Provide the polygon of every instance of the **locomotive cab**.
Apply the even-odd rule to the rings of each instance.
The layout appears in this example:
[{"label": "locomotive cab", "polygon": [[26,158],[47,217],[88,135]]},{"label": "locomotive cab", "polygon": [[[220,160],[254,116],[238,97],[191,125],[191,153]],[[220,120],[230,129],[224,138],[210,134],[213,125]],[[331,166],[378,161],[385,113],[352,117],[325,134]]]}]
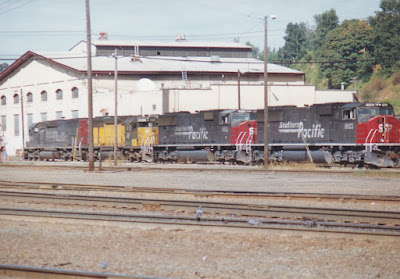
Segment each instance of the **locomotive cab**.
[{"label": "locomotive cab", "polygon": [[127,118],[125,122],[125,154],[129,159],[131,161],[151,161],[153,158],[153,145],[158,144],[158,122],[156,116],[136,116]]},{"label": "locomotive cab", "polygon": [[126,139],[126,145],[134,147],[143,146],[149,146],[154,144],[158,144],[158,134],[157,121],[157,117],[153,116],[148,117],[144,116],[139,116],[135,117],[130,117],[125,121]]}]

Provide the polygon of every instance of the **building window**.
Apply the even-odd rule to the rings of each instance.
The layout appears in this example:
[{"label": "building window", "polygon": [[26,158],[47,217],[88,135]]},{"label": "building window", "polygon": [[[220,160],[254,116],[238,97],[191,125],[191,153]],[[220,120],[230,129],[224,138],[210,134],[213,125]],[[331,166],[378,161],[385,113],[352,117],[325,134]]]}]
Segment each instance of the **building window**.
[{"label": "building window", "polygon": [[46,91],[42,91],[41,94],[41,101],[47,101],[47,92]]},{"label": "building window", "polygon": [[28,125],[28,129],[32,126],[33,122],[33,114],[32,113],[28,113],[27,116]]},{"label": "building window", "polygon": [[71,91],[72,91],[72,98],[78,98],[79,96],[79,92],[78,88],[74,87]]},{"label": "building window", "polygon": [[47,121],[47,113],[45,112],[43,113],[41,113],[41,121]]},{"label": "building window", "polygon": [[6,105],[6,96],[2,96],[1,99],[1,105]]},{"label": "building window", "polygon": [[79,118],[79,114],[78,110],[72,110],[71,112],[72,118]]},{"label": "building window", "polygon": [[18,104],[19,102],[19,95],[18,94],[14,94],[13,98],[14,102],[14,104]]},{"label": "building window", "polygon": [[61,89],[58,89],[56,92],[56,100],[59,100],[63,99],[63,93]]},{"label": "building window", "polygon": [[56,119],[59,120],[63,118],[63,112],[61,111],[57,111],[56,114]]},{"label": "building window", "polygon": [[2,115],[1,118],[1,131],[4,131],[2,132],[6,131],[7,127],[6,122],[6,115]]},{"label": "building window", "polygon": [[33,95],[30,91],[27,95],[27,101],[28,103],[33,102]]},{"label": "building window", "polygon": [[19,136],[19,116],[20,115],[16,114],[14,116],[14,136]]}]

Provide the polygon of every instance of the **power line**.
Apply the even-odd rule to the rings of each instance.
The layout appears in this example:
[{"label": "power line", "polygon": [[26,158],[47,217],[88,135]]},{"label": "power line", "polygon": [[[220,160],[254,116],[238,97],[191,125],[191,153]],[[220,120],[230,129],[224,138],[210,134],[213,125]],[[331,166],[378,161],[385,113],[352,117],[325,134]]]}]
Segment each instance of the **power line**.
[{"label": "power line", "polygon": [[0,4],[0,9],[6,8],[6,7],[11,5],[9,4],[13,4],[13,2],[12,1],[14,0],[6,0],[4,2]]},{"label": "power line", "polygon": [[35,0],[28,0],[27,2],[20,4],[22,5],[16,6],[15,6],[9,9],[2,12],[0,12],[0,15],[7,13],[14,10],[22,7],[29,4],[34,1],[37,1]]}]

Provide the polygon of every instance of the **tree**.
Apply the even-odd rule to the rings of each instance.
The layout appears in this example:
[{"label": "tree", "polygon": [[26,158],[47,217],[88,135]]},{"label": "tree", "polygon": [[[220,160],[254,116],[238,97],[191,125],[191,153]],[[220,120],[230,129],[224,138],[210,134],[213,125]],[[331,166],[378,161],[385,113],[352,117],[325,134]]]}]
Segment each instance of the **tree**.
[{"label": "tree", "polygon": [[373,62],[371,59],[371,54],[373,51],[372,37],[373,33],[372,27],[365,21],[359,20],[346,20],[339,26],[330,32],[326,37],[324,45],[321,47],[319,52],[325,61],[330,61],[330,63],[323,63],[320,67],[322,73],[328,80],[328,88],[340,88],[341,82],[349,83],[352,78],[355,77],[363,79],[364,81],[369,78],[372,72]]},{"label": "tree", "polygon": [[326,36],[327,36],[329,32],[336,28],[338,25],[339,19],[334,9],[332,9],[319,15],[315,15],[314,18],[316,23],[316,27],[313,44],[314,49],[318,54],[318,50],[324,45]]},{"label": "tree", "polygon": [[246,42],[246,46],[250,46],[252,49],[252,57],[258,59],[259,55],[260,55],[260,51],[258,47],[254,46],[251,42]]},{"label": "tree", "polygon": [[0,65],[0,72],[1,72],[6,69],[9,65],[7,63],[3,63],[1,64]]},{"label": "tree", "polygon": [[400,0],[382,0],[380,4],[382,11],[378,11],[375,17],[370,17],[369,19],[370,23],[373,28],[373,42],[375,46],[375,56],[382,68],[387,74],[391,74],[392,70],[395,65],[399,66],[400,54]]},{"label": "tree", "polygon": [[289,23],[286,28],[286,36],[284,37],[285,41],[285,44],[281,50],[280,50],[284,59],[294,61],[299,60],[304,57],[306,53],[309,48],[310,44],[307,27],[305,23],[300,23],[292,24],[294,23]]}]

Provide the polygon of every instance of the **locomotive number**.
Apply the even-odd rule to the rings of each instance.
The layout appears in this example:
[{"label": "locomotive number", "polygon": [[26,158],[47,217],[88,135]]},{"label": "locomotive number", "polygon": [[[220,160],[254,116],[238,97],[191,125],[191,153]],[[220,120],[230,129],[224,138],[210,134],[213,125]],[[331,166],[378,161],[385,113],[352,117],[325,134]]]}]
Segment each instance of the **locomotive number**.
[{"label": "locomotive number", "polygon": [[344,129],[354,129],[354,127],[353,123],[345,123],[344,125]]}]

